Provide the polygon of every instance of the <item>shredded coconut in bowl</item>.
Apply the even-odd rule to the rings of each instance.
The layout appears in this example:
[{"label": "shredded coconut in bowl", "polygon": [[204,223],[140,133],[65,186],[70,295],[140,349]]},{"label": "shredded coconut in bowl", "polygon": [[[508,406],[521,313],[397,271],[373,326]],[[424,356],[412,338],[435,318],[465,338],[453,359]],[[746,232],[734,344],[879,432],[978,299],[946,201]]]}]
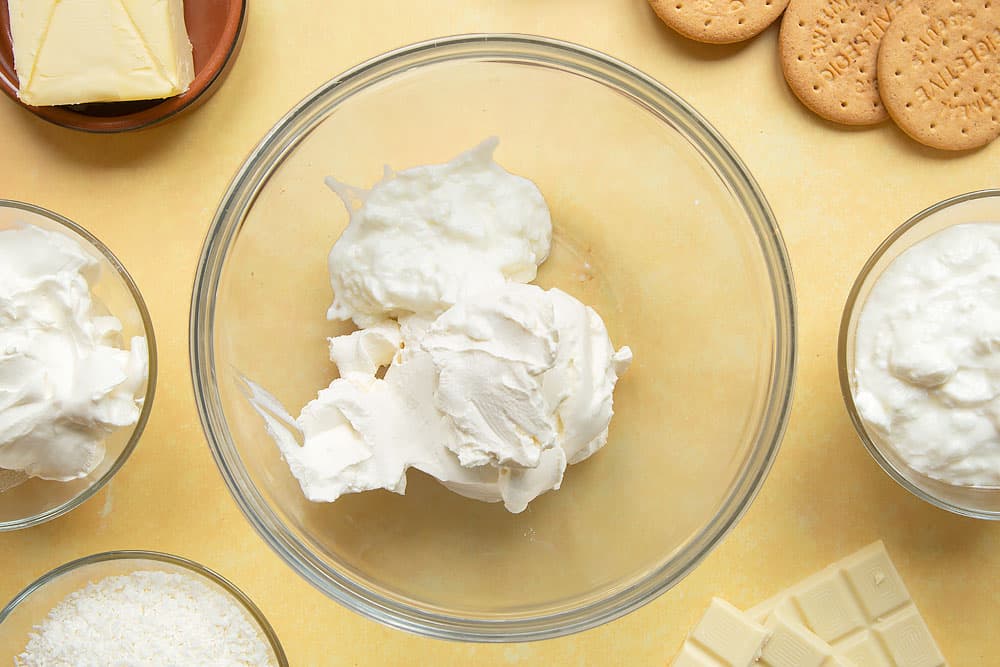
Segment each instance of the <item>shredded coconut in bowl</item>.
[{"label": "shredded coconut in bowl", "polygon": [[127,575],[107,577],[70,594],[51,610],[43,622],[35,627],[23,652],[14,659],[16,667],[67,667],[148,666],[164,667],[199,666],[212,667],[277,666],[271,648],[243,607],[224,593],[190,575],[155,571],[137,571]]}]

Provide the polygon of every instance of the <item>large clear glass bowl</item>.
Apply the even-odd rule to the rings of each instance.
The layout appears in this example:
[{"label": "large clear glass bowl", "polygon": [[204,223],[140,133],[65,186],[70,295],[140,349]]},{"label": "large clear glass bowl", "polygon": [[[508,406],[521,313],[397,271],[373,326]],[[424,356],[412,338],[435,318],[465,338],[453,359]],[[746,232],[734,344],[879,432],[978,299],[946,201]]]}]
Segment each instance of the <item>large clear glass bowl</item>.
[{"label": "large clear glass bowl", "polygon": [[[664,86],[621,62],[585,48],[544,38],[509,35],[470,35],[416,44],[368,61],[323,85],[281,119],[251,154],[223,198],[206,240],[195,283],[191,324],[191,361],[200,416],[219,469],[242,510],[267,543],[311,584],[350,608],[394,627],[443,638],[486,641],[536,640],[579,631],[619,617],[674,586],[722,539],[749,506],[777,452],[789,409],[795,351],[793,290],[787,257],[773,216],[759,188],[730,148],[699,114]],[[553,210],[554,247],[537,280],[543,287],[558,286],[596,308],[606,322],[615,345],[630,344],[636,361],[619,385],[608,445],[590,459],[569,469],[561,490],[539,497],[522,515],[460,497],[413,470],[405,497],[378,491],[343,498],[333,504],[308,503],[242,391],[241,378],[248,377],[275,395],[294,414],[336,375],[326,356],[326,338],[350,330],[324,319],[331,298],[326,255],[348,220],[344,209],[322,181],[327,174],[359,187],[372,185],[387,164],[397,168],[444,161],[493,134],[501,139],[496,158],[508,170],[535,180]]]},{"label": "large clear glass bowl", "polygon": [[28,203],[0,199],[0,229],[8,229],[16,225],[26,223],[67,236],[75,241],[99,263],[100,276],[91,289],[96,300],[122,323],[121,339],[126,346],[133,336],[145,336],[149,353],[147,381],[139,395],[143,402],[139,418],[134,425],[117,429],[105,439],[105,457],[93,471],[82,478],[65,482],[28,478],[19,473],[0,469],[0,532],[34,526],[62,515],[77,507],[95,494],[121,469],[141,438],[152,408],[157,372],[156,344],[150,315],[138,288],[125,268],[108,247],[81,226],[56,213]]},{"label": "large clear glass bowl", "polygon": [[1000,189],[988,189],[962,194],[937,203],[916,214],[891,233],[875,251],[861,270],[848,296],[842,317],[838,349],[838,365],[842,394],[851,419],[863,444],[882,469],[901,486],[919,498],[943,509],[965,516],[982,519],[1000,520],[1000,488],[952,485],[930,477],[912,468],[874,428],[870,428],[862,418],[854,402],[855,380],[855,351],[857,327],[867,299],[883,272],[904,252],[915,244],[948,227],[958,224],[981,222],[1000,222]]},{"label": "large clear glass bowl", "polygon": [[288,661],[273,629],[258,607],[237,587],[219,574],[193,561],[165,553],[135,550],[98,553],[65,564],[47,573],[26,588],[0,611],[0,655],[13,657],[19,655],[24,649],[35,627],[43,622],[51,610],[71,594],[108,577],[128,575],[135,572],[160,572],[193,576],[212,589],[226,596],[243,610],[247,619],[270,649],[271,664],[281,667],[288,667]]}]

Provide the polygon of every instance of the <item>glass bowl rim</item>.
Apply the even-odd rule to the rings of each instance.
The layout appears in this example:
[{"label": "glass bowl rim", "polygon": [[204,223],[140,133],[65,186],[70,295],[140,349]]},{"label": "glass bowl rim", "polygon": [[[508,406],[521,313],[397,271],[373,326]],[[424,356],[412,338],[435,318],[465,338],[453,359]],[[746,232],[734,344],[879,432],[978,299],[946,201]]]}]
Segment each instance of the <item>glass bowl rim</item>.
[{"label": "glass bowl rim", "polygon": [[67,562],[45,573],[18,593],[11,601],[0,610],[0,625],[23,602],[50,583],[65,574],[94,564],[111,561],[142,560],[165,563],[182,568],[200,578],[207,579],[221,587],[230,597],[238,602],[249,613],[269,644],[277,659],[279,667],[288,667],[289,663],[275,631],[257,605],[237,586],[215,571],[190,559],[162,552],[143,550],[116,550],[93,554]]},{"label": "glass bowl rim", "polygon": [[1000,520],[1000,513],[966,507],[946,501],[922,489],[904,476],[885,456],[869,433],[856,407],[851,386],[851,373],[847,366],[848,343],[856,328],[850,325],[856,308],[865,306],[863,302],[858,301],[862,290],[870,278],[879,279],[873,272],[878,263],[896,244],[905,234],[919,225],[930,216],[956,205],[983,198],[1000,197],[1000,188],[986,188],[956,195],[940,201],[916,213],[892,231],[876,248],[861,268],[848,294],[843,311],[839,328],[837,362],[841,393],[852,423],[864,447],[885,473],[903,488],[918,498],[938,508],[969,518],[988,520]]},{"label": "glass bowl rim", "polygon": [[[535,35],[492,33],[456,35],[418,42],[369,59],[326,82],[303,98],[266,133],[235,174],[209,227],[196,272],[190,316],[190,359],[195,399],[205,435],[220,472],[238,507],[264,541],[296,572],[324,594],[357,613],[394,628],[434,638],[484,642],[530,641],[557,637],[592,628],[618,618],[646,604],[680,581],[726,536],[752,503],[773,463],[787,425],[793,391],[797,351],[794,288],[790,262],[776,220],[759,186],[731,147],[701,115],[666,86],[620,60],[578,44]],[[216,380],[214,350],[215,302],[222,271],[243,217],[275,168],[326,114],[358,91],[406,71],[456,60],[508,62],[563,66],[561,73],[581,75],[631,99],[662,122],[684,123],[673,128],[698,150],[703,161],[710,164],[754,230],[770,286],[775,329],[770,368],[770,382],[758,431],[747,452],[747,459],[715,516],[667,559],[618,590],[556,612],[491,619],[471,618],[424,610],[380,594],[329,567],[284,525],[248,478],[227,426]]]},{"label": "glass bowl rim", "polygon": [[0,199],[0,208],[20,210],[40,216],[67,229],[87,242],[111,265],[130,293],[141,318],[148,349],[146,394],[139,417],[124,448],[108,470],[91,485],[72,498],[58,506],[31,516],[6,522],[0,521],[0,532],[11,531],[36,526],[68,513],[88,500],[101,490],[123,466],[136,447],[148,422],[154,401],[158,367],[156,341],[152,320],[143,297],[133,278],[119,259],[103,242],[85,228],[62,215],[37,205],[16,200]]}]

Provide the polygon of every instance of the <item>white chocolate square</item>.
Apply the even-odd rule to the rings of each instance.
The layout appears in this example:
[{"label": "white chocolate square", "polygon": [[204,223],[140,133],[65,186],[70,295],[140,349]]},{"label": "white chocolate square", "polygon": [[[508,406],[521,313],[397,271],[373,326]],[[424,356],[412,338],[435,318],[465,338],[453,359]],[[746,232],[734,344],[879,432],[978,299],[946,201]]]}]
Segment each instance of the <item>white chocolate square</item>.
[{"label": "white chocolate square", "polygon": [[832,657],[832,652],[828,644],[799,624],[786,621],[778,617],[773,617],[765,627],[772,633],[762,650],[760,662],[769,667],[822,667],[828,658]]},{"label": "white chocolate square", "polygon": [[866,553],[844,567],[843,571],[862,606],[869,621],[876,620],[909,603],[910,597],[897,571],[884,550],[876,550]]},{"label": "white chocolate square", "polygon": [[843,657],[850,660],[859,667],[894,667],[893,663],[887,655],[879,640],[873,632],[866,631],[853,636],[839,645],[838,649]]},{"label": "white chocolate square", "polygon": [[866,626],[866,620],[853,593],[848,587],[845,580],[837,572],[815,582],[796,594],[794,598],[806,621],[806,626],[822,639],[829,642],[839,639],[851,632]]},{"label": "white chocolate square", "polygon": [[686,641],[680,652],[672,663],[672,667],[719,667],[725,664],[718,659]]},{"label": "white chocolate square", "polygon": [[876,627],[876,631],[895,662],[895,667],[941,667],[945,662],[923,619],[914,606],[910,605],[901,612],[894,615]]},{"label": "white chocolate square", "polygon": [[762,647],[769,634],[763,626],[748,619],[743,613],[727,602],[715,597],[699,623],[692,631],[672,664],[675,667],[751,667],[759,656]]}]

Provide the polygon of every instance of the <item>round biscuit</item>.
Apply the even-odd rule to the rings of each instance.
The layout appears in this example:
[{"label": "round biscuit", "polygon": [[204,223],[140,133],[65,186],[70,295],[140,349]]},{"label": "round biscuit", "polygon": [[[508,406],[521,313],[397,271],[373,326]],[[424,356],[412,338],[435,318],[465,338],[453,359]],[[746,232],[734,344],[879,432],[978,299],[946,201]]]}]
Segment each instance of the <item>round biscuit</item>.
[{"label": "round biscuit", "polygon": [[772,24],[783,12],[790,0],[649,0],[649,4],[664,23],[685,37],[701,42],[719,44],[735,43],[752,38]]},{"label": "round biscuit", "polygon": [[904,0],[792,0],[783,17],[779,38],[779,51],[784,76],[791,90],[806,107],[825,119],[846,125],[872,125],[886,120],[888,116],[880,98],[876,73],[879,45],[893,19],[905,6]]},{"label": "round biscuit", "polygon": [[1000,135],[1000,0],[914,0],[896,18],[886,33],[879,55],[879,80],[882,97],[889,114],[901,129],[916,140],[926,145],[945,150],[965,150],[985,145]]}]

